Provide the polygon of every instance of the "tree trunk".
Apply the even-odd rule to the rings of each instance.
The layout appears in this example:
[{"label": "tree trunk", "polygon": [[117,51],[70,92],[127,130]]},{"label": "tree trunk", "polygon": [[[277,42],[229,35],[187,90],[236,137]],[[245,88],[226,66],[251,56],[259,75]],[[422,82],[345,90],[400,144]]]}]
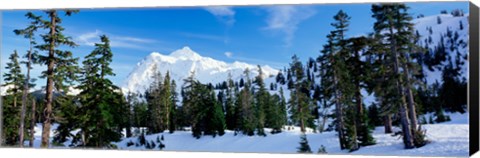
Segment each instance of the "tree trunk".
[{"label": "tree trunk", "polygon": [[[404,142],[405,146],[405,148],[410,149],[414,147],[413,144],[413,139],[411,131],[409,124],[410,120],[407,111],[407,105],[406,100],[404,94],[404,88],[402,84],[402,79],[401,77],[397,80],[396,85],[398,90],[398,94],[401,99],[400,106],[400,116]],[[392,41],[391,46],[391,52],[393,53],[394,65],[394,73],[395,75],[399,74],[399,66],[398,53],[396,49],[396,42],[395,37],[393,34],[393,25],[391,25],[390,28],[390,32]]]},{"label": "tree trunk", "polygon": [[[407,68],[406,64],[403,64],[404,74],[406,78],[406,94],[408,101],[408,111],[410,119],[412,134],[414,138],[415,132],[413,131],[416,131],[418,126],[416,125],[418,124],[417,120],[415,104],[412,89],[411,91],[410,75],[408,67]],[[403,56],[405,57],[407,62],[409,62],[409,57],[405,55]]]},{"label": "tree trunk", "polygon": [[32,110],[31,119],[30,126],[31,124],[30,131],[30,137],[29,146],[32,147],[33,147],[35,138],[34,134],[35,134],[36,118],[35,114],[36,112],[36,99],[34,99],[36,98],[32,99]]},{"label": "tree trunk", "polygon": [[[28,56],[27,67],[27,73],[24,85],[24,88],[22,98],[21,116],[20,118],[19,137],[19,141],[20,147],[23,147],[24,137],[24,133],[25,117],[26,109],[27,99],[29,88],[30,72],[31,54],[32,50],[32,46],[30,44],[30,49],[27,55]],[[30,36],[30,41],[32,41],[32,39]]]},{"label": "tree trunk", "polygon": [[384,116],[384,122],[385,134],[388,134],[393,132],[392,129],[392,123],[391,116],[390,114],[386,114],[388,115]]},{"label": "tree trunk", "polygon": [[51,19],[50,24],[51,24],[50,29],[50,35],[52,38],[51,42],[50,40],[50,45],[48,61],[47,77],[46,102],[46,108],[44,112],[44,118],[42,134],[41,147],[44,148],[48,148],[49,144],[49,137],[51,125],[52,113],[53,91],[53,85],[54,73],[55,59],[54,61],[55,55],[54,57],[55,52],[54,48],[56,43],[54,37],[56,33],[56,11],[52,11],[49,15]]},{"label": "tree trunk", "polygon": [[336,86],[338,85],[338,82],[335,71],[334,72],[334,82],[335,86],[334,90],[335,102],[335,109],[337,120],[337,128],[338,134],[340,141],[340,146],[341,150],[345,149],[346,148],[344,132],[343,116],[343,112],[339,97],[338,90]]}]

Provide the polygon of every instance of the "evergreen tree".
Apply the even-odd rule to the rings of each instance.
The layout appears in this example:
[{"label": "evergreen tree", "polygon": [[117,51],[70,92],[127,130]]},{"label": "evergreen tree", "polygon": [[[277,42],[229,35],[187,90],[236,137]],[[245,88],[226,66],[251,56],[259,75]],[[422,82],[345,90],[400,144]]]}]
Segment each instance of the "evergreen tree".
[{"label": "evergreen tree", "polygon": [[317,60],[321,65],[320,72],[321,82],[321,86],[325,87],[323,90],[323,98],[327,104],[328,103],[335,105],[335,119],[336,129],[338,133],[340,145],[341,149],[358,150],[357,138],[356,123],[352,115],[355,106],[354,102],[355,86],[352,82],[348,68],[348,64],[346,63],[349,59],[352,53],[347,50],[347,41],[345,37],[346,32],[348,29],[349,21],[350,17],[341,10],[334,17],[335,22],[330,25],[336,28],[327,35],[328,41],[321,52],[322,53]]},{"label": "evergreen tree", "polygon": [[172,113],[172,109],[174,108],[174,103],[172,102],[172,98],[171,81],[169,72],[167,71],[163,82],[163,86],[161,90],[161,103],[162,101],[161,109],[160,113],[161,111],[160,118],[162,119],[161,123],[162,121],[161,131],[162,131],[169,128],[169,122],[171,122],[171,118],[170,114]]},{"label": "evergreen tree", "polygon": [[235,114],[235,100],[236,98],[234,96],[234,83],[232,79],[230,72],[228,75],[228,84],[226,92],[226,97],[225,110],[226,128],[230,130],[234,130],[235,128],[235,119],[236,121]]},{"label": "evergreen tree", "polygon": [[351,119],[355,121],[354,123],[356,129],[357,139],[362,146],[371,145],[375,144],[375,142],[368,127],[368,118],[367,114],[364,109],[364,105],[362,101],[363,95],[362,97],[361,90],[366,87],[366,84],[369,76],[366,75],[368,70],[366,62],[361,60],[361,52],[365,52],[370,42],[368,38],[364,37],[357,37],[348,39],[348,45],[347,49],[352,52],[353,56],[347,59],[348,65],[347,71],[350,71],[351,81],[353,84],[354,94],[354,101],[355,107],[353,111],[354,112]]},{"label": "evergreen tree", "polygon": [[[24,29],[17,29],[13,31],[17,35],[21,35],[29,40],[29,49],[26,54],[27,61],[21,63],[24,63],[27,69],[26,75],[25,82],[23,85],[22,104],[21,113],[20,111],[19,143],[20,147],[23,147],[24,136],[25,122],[26,109],[29,89],[34,86],[31,82],[30,75],[30,71],[32,68],[32,56],[37,53],[33,48],[36,44],[34,36],[36,35],[34,34],[38,28],[37,26],[38,24],[36,19],[40,18],[34,15],[30,12],[25,15],[28,19],[32,19],[32,21],[28,27]],[[30,141],[31,142],[32,142],[34,138],[32,134]]]},{"label": "evergreen tree", "polygon": [[460,31],[461,30],[465,29],[464,28],[462,21],[460,21],[459,24]]},{"label": "evergreen tree", "polygon": [[296,148],[299,150],[296,152],[301,153],[312,153],[312,152],[308,143],[308,142],[307,138],[305,134],[302,134],[300,138],[301,138],[300,145],[300,147]]},{"label": "evergreen tree", "polygon": [[192,128],[192,134],[195,138],[199,138],[203,135],[211,135],[215,137],[218,133],[220,136],[224,134],[225,121],[224,114],[222,108],[220,104],[216,99],[214,91],[212,86],[206,85],[201,83],[194,79],[193,73],[189,78],[185,79],[184,94],[184,102],[183,106],[185,106],[186,113],[190,117],[190,124]]},{"label": "evergreen tree", "polygon": [[22,74],[20,66],[18,59],[19,57],[17,52],[16,50],[10,55],[9,60],[10,60],[6,65],[5,69],[9,71],[8,72],[3,74],[4,79],[5,83],[4,82],[3,86],[10,86],[12,87],[7,90],[7,93],[13,96],[13,108],[17,107],[17,100],[18,96],[20,96],[23,89],[24,82],[26,77]]},{"label": "evergreen tree", "polygon": [[158,70],[157,65],[154,65],[154,69],[153,67],[154,72],[152,76],[153,81],[145,94],[147,103],[148,105],[148,113],[149,111],[148,119],[149,117],[148,133],[156,133],[163,132],[165,125],[165,121],[163,117],[165,113],[165,109],[164,96],[161,94],[164,94],[163,88],[164,86],[164,80],[161,74]]},{"label": "evergreen tree", "polygon": [[80,130],[78,137],[82,138],[80,146],[97,147],[112,147],[110,142],[119,141],[121,137],[120,128],[124,122],[123,118],[127,107],[122,94],[118,93],[119,89],[106,77],[115,75],[112,68],[110,68],[110,64],[112,61],[113,54],[110,48],[110,42],[107,36],[103,35],[100,38],[102,43],[96,43],[95,48],[90,54],[86,56],[83,62],[84,66],[82,70],[84,76],[80,81],[78,88],[82,90],[82,91],[79,95],[81,105],[78,110],[81,117],[77,125]]},{"label": "evergreen tree", "polygon": [[269,94],[266,88],[265,89],[265,84],[262,77],[263,75],[262,69],[261,69],[260,65],[257,65],[258,69],[259,75],[255,77],[254,83],[258,86],[258,90],[255,94],[255,108],[257,125],[256,126],[257,130],[257,134],[261,136],[266,136],[265,132],[264,131],[265,124],[271,123],[273,118],[274,113],[270,112],[271,106],[271,102],[269,99]]},{"label": "evergreen tree", "polygon": [[170,116],[169,123],[169,132],[172,133],[176,130],[177,126],[177,110],[178,95],[176,91],[176,84],[175,80],[172,80],[171,85],[171,104],[169,116]]},{"label": "evergreen tree", "polygon": [[6,96],[3,104],[7,105],[4,107],[3,118],[4,126],[3,124],[4,133],[3,137],[5,138],[4,142],[0,142],[0,143],[4,143],[8,145],[13,145],[17,144],[18,138],[19,140],[18,126],[20,119],[18,116],[19,112],[17,105],[17,99],[22,93],[25,78],[21,71],[20,65],[18,59],[19,57],[17,51],[14,51],[9,58],[10,61],[6,63],[5,69],[7,72],[3,74],[4,80],[4,84],[1,86],[7,86],[11,87],[7,91],[7,98]]},{"label": "evergreen tree", "polygon": [[290,63],[292,74],[293,87],[290,90],[290,99],[288,102],[291,114],[292,119],[296,124],[300,126],[302,132],[306,132],[306,127],[313,124],[314,118],[312,115],[312,111],[314,106],[310,97],[309,87],[311,83],[306,79],[305,71],[303,65],[295,54],[292,58],[292,63]]},{"label": "evergreen tree", "polygon": [[[39,50],[48,52],[47,55],[43,55],[39,54],[37,62],[43,65],[47,65],[47,70],[42,72],[41,78],[47,78],[45,101],[45,105],[46,107],[43,118],[43,125],[41,145],[42,148],[47,148],[49,143],[49,137],[51,125],[53,118],[52,112],[53,94],[53,88],[66,92],[65,83],[70,84],[78,77],[76,75],[78,71],[77,62],[78,59],[72,57],[72,52],[59,49],[63,46],[74,47],[77,45],[71,40],[71,38],[63,34],[64,28],[61,26],[62,20],[57,10],[49,10],[45,11],[49,19],[43,19],[39,16],[31,15],[39,18],[34,18],[34,23],[38,24],[38,28],[47,29],[48,33],[40,35],[45,43],[34,46]],[[70,16],[74,13],[79,12],[76,10],[65,10],[65,15]]]},{"label": "evergreen tree", "polygon": [[235,112],[237,120],[237,131],[242,131],[242,133],[250,136],[254,135],[254,133],[256,126],[255,122],[256,122],[255,112],[253,102],[254,104],[254,98],[252,95],[251,88],[252,84],[250,78],[250,70],[247,68],[244,72],[246,80],[247,80],[243,88],[238,94],[236,102],[236,107]]},{"label": "evergreen tree", "polygon": [[137,101],[137,99],[135,98],[139,97],[135,94],[131,92],[128,92],[126,98],[127,106],[128,108],[127,115],[125,116],[127,120],[126,123],[126,137],[131,137],[132,135],[132,129],[131,131],[133,124],[134,126],[134,112],[133,108],[135,105]]},{"label": "evergreen tree", "polygon": [[[417,124],[415,105],[412,89],[413,88],[411,82],[413,82],[412,73],[413,68],[408,66],[415,63],[410,61],[410,53],[412,53],[415,46],[415,36],[413,32],[413,23],[411,23],[412,17],[407,13],[408,7],[403,4],[376,4],[372,6],[373,17],[377,20],[374,25],[375,33],[384,41],[383,45],[386,46],[382,52],[388,62],[383,63],[389,68],[393,70],[388,75],[390,82],[393,80],[394,84],[388,84],[391,88],[393,90],[390,98],[394,106],[386,107],[392,111],[398,111],[400,115],[400,121],[402,128],[403,137],[405,148],[409,149],[415,146],[421,146],[422,142],[415,142],[418,140],[416,134],[420,133]],[[382,89],[388,89],[390,88],[384,87]]]}]

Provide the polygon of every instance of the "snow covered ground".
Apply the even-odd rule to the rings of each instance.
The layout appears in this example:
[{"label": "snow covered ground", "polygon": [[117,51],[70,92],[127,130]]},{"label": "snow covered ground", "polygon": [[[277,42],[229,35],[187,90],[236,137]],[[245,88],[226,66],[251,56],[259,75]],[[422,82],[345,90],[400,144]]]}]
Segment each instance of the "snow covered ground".
[{"label": "snow covered ground", "polygon": [[[407,150],[403,148],[403,144],[400,137],[389,134],[384,134],[384,127],[377,127],[374,132],[373,135],[377,142],[376,145],[361,148],[356,152],[340,151],[338,138],[335,132],[314,133],[311,131],[307,131],[307,139],[312,150],[315,154],[321,145],[325,146],[326,151],[330,154],[341,155],[347,154],[358,155],[406,156],[445,156],[468,157],[469,145],[469,136],[468,113],[462,114],[454,113],[449,115],[453,121],[443,123],[422,125],[422,128],[427,130],[427,137],[431,142],[424,147]],[[245,136],[240,134],[235,137],[233,131],[226,131],[226,135],[214,137],[210,136],[204,136],[199,139],[194,138],[189,131],[177,131],[172,134],[167,132],[158,134],[146,135],[146,140],[149,142],[154,141],[157,147],[153,149],[146,149],[145,146],[138,146],[134,145],[127,147],[128,142],[138,143],[138,137],[125,138],[119,142],[115,142],[119,149],[136,150],[159,150],[156,138],[163,135],[164,140],[161,142],[167,146],[162,150],[169,151],[225,152],[248,153],[296,153],[299,144],[301,132],[297,127],[292,130],[288,130],[278,134],[269,134],[265,137],[259,136]],[[41,124],[37,124],[34,145],[40,147],[41,131]],[[55,148],[66,148],[68,147],[55,146]],[[56,129],[57,125],[54,125],[52,129]],[[66,146],[71,142],[66,142]],[[54,136],[52,131],[51,136]]]}]

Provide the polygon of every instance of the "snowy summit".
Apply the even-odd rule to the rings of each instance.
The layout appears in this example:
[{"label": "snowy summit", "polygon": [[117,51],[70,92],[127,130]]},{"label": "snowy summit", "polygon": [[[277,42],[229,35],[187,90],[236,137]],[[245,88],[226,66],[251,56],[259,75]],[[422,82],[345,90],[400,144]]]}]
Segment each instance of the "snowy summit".
[{"label": "snowy summit", "polygon": [[[174,51],[170,54],[166,55],[156,52],[152,53],[139,62],[132,72],[128,76],[124,82],[122,88],[125,93],[130,92],[143,94],[152,81],[152,76],[155,71],[160,71],[163,77],[168,71],[172,79],[176,82],[178,92],[183,84],[183,80],[190,76],[193,72],[196,79],[203,83],[209,83],[216,84],[227,80],[230,73],[233,80],[238,80],[244,76],[244,72],[247,67],[250,71],[250,79],[258,75],[258,69],[256,65],[236,61],[232,63],[227,63],[223,61],[216,60],[209,57],[204,57],[194,51],[190,47],[186,46],[181,49]],[[278,72],[278,70],[274,69],[267,65],[261,66],[262,70],[265,75],[262,77],[267,78],[275,76]]]}]

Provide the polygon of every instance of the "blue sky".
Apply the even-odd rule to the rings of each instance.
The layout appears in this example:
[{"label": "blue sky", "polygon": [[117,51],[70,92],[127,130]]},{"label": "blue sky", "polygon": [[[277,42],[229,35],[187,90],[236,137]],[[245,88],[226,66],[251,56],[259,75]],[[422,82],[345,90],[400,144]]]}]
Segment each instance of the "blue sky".
[{"label": "blue sky", "polygon": [[[76,57],[84,57],[94,49],[93,43],[99,42],[99,35],[105,34],[110,37],[114,57],[112,67],[117,75],[111,78],[115,84],[120,85],[135,65],[151,52],[158,52],[166,54],[183,47],[188,46],[201,55],[228,62],[240,61],[254,64],[269,65],[275,68],[282,68],[288,64],[292,55],[296,54],[304,61],[310,57],[317,57],[325,41],[325,37],[332,28],[330,24],[333,20],[333,16],[341,9],[351,16],[350,29],[347,36],[357,36],[371,32],[374,20],[371,16],[370,8],[372,4],[322,4],[318,5],[259,6],[210,7],[156,8],[116,9],[84,9],[70,17],[63,18],[63,25],[66,29],[64,33],[74,39],[80,45],[72,50]],[[2,11],[2,39],[1,52],[2,74],[8,57],[16,48],[22,55],[28,47],[28,41],[22,37],[13,35],[13,29],[25,28],[29,21],[24,16],[27,11],[22,10]],[[414,18],[420,13],[426,16],[439,14],[441,10],[463,9],[468,14],[468,2],[425,2],[421,3],[407,3]],[[32,72],[34,77],[44,70],[46,66],[36,66]],[[38,80],[37,89],[45,84],[45,80]],[[34,11],[38,15],[46,16],[42,12]]]}]

